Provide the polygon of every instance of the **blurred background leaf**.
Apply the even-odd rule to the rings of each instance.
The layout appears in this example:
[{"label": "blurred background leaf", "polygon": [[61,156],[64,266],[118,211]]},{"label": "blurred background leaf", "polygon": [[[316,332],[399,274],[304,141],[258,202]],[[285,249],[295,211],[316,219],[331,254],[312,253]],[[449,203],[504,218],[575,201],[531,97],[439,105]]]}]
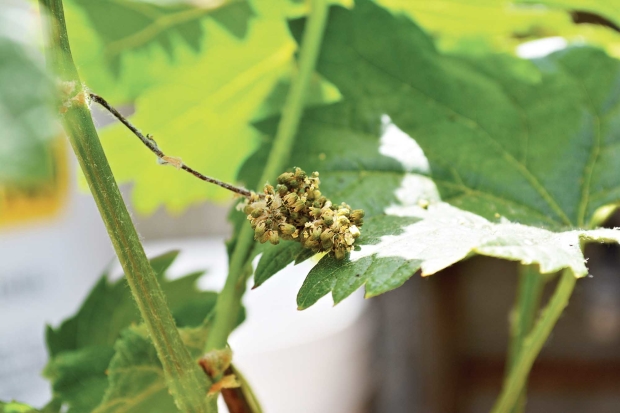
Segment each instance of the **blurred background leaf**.
[{"label": "blurred background leaf", "polygon": [[[101,401],[108,386],[108,378],[106,371],[115,352],[113,347],[123,330],[132,325],[140,322],[141,318],[124,278],[110,284],[107,274],[102,276],[82,305],[76,315],[66,320],[57,328],[47,327],[46,338],[50,359],[43,374],[51,381],[54,396],[67,405],[69,413],[90,413]],[[197,290],[195,284],[203,273],[194,273],[172,281],[165,278],[164,274],[176,257],[179,252],[171,252],[152,259],[151,264],[159,279],[174,317],[179,327],[200,325],[204,319],[214,306],[217,294],[210,292]]]},{"label": "blurred background leaf", "polygon": [[53,88],[51,80],[46,73],[42,59],[36,52],[33,33],[29,33],[26,27],[22,27],[14,14],[25,13],[23,9],[13,8],[8,4],[0,4],[0,166],[0,189],[7,185],[25,187],[35,185],[48,178],[53,174],[54,170],[50,141],[58,132],[52,103],[53,97]]},{"label": "blurred background leaf", "polygon": [[572,12],[579,11],[599,14],[618,25],[619,11],[612,1],[555,0],[437,0],[433,1],[415,0],[375,0],[381,5],[411,17],[435,38],[438,47],[443,50],[456,51],[471,53],[483,53],[491,50],[513,52],[518,45],[526,41],[555,36],[561,36],[570,41],[585,42],[605,47],[610,54],[620,57],[620,33],[599,24],[575,24]]}]

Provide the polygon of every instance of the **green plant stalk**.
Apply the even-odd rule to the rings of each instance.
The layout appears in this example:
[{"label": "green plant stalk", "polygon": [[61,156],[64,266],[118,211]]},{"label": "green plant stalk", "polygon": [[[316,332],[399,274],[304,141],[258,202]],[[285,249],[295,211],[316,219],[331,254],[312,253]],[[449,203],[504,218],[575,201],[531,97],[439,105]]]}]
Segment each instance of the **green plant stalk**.
[{"label": "green plant stalk", "polygon": [[560,280],[552,297],[531,332],[524,340],[521,349],[515,359],[514,366],[511,371],[504,384],[502,391],[491,412],[494,413],[508,413],[513,409],[523,389],[530,371],[536,358],[564,309],[568,304],[569,299],[575,287],[576,279],[573,273],[569,270],[564,270]]},{"label": "green plant stalk", "polygon": [[[306,93],[316,65],[328,13],[328,7],[327,0],[313,0],[311,4],[311,10],[303,36],[299,61],[299,70],[293,81],[286,99],[278,129],[265,168],[261,177],[257,191],[262,191],[262,184],[276,178],[285,168],[294,144],[294,140],[303,110]],[[254,244],[252,228],[248,225],[244,225],[241,231],[231,257],[228,277],[224,287],[218,297],[215,309],[215,318],[206,345],[205,351],[223,348],[226,344],[228,336],[233,329],[241,309],[241,299],[245,290],[246,281],[251,274],[248,259]]]},{"label": "green plant stalk", "polygon": [[[515,366],[516,359],[523,345],[524,340],[531,330],[535,320],[537,312],[540,306],[543,291],[546,281],[546,277],[538,272],[537,266],[530,265],[528,266],[520,266],[519,277],[519,283],[516,301],[511,318],[511,335],[505,379],[509,378],[510,372]],[[527,383],[525,383],[517,404],[511,412],[516,413],[523,411],[525,399],[526,387]]]},{"label": "green plant stalk", "polygon": [[94,198],[139,309],[163,367],[170,391],[181,412],[207,413],[216,411],[214,401],[207,401],[206,394],[210,381],[192,358],[183,343],[158,282],[146,256],[114,178],[96,131],[77,70],[72,59],[66,27],[62,0],[39,0],[42,12],[48,11],[47,31],[49,42],[47,53],[48,62],[60,85],[59,106],[63,108],[62,122]]}]

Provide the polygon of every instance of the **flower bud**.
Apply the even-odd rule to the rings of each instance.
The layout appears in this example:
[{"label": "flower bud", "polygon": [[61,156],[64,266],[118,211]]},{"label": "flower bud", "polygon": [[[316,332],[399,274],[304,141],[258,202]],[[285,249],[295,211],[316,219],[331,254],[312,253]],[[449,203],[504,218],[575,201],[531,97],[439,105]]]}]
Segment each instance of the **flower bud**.
[{"label": "flower bud", "polygon": [[262,243],[264,243],[268,241],[270,237],[270,233],[273,231],[267,231],[259,238],[259,242]]},{"label": "flower bud", "polygon": [[327,251],[331,250],[334,244],[332,239],[330,238],[327,239],[323,240],[322,239],[321,244],[322,248]]},{"label": "flower bud", "polygon": [[350,217],[353,222],[357,224],[361,224],[363,222],[363,218],[365,215],[364,211],[361,209],[356,209],[351,212]]},{"label": "flower bud", "polygon": [[336,259],[340,260],[344,258],[346,255],[346,250],[343,248],[340,247],[335,249],[335,255]]},{"label": "flower bud", "polygon": [[293,174],[289,172],[286,172],[282,174],[277,178],[278,183],[283,184],[287,184],[292,180],[294,176]]},{"label": "flower bud", "polygon": [[299,168],[295,168],[295,174],[294,174],[296,178],[300,179],[304,179],[308,176],[307,175],[303,170]]},{"label": "flower bud", "polygon": [[275,231],[270,231],[269,236],[269,242],[274,245],[277,245],[279,242],[279,236],[277,232]]},{"label": "flower bud", "polygon": [[264,222],[262,222],[258,224],[255,229],[255,238],[257,239],[261,237],[265,233],[266,227]]},{"label": "flower bud", "polygon": [[283,197],[284,202],[285,202],[290,206],[292,206],[298,199],[298,195],[295,193],[290,193]]},{"label": "flower bud", "polygon": [[320,236],[321,241],[324,241],[330,239],[334,236],[334,232],[330,229],[327,229],[321,233]]},{"label": "flower bud", "polygon": [[322,232],[321,228],[319,226],[318,228],[314,228],[312,232],[312,238],[315,240],[319,240],[321,236]]},{"label": "flower bud", "polygon": [[353,245],[353,244],[355,241],[355,239],[350,232],[346,232],[344,235],[344,239],[346,244],[349,246]]},{"label": "flower bud", "polygon": [[294,225],[288,224],[284,224],[280,226],[280,231],[285,235],[291,235],[295,232],[296,228]]}]

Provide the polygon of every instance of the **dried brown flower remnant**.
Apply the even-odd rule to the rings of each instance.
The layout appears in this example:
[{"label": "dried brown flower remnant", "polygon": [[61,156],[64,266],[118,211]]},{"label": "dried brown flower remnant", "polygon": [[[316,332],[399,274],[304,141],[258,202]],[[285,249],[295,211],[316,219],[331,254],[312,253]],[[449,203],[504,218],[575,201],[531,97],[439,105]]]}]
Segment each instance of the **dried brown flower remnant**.
[{"label": "dried brown flower remnant", "polygon": [[347,252],[351,251],[356,238],[361,234],[359,228],[363,225],[364,210],[353,210],[345,203],[336,206],[319,191],[319,172],[314,172],[309,176],[298,167],[294,172],[285,172],[278,177],[278,184],[274,187],[266,183],[263,196],[253,193],[243,208],[255,232],[255,239],[262,243],[269,241],[273,244],[278,244],[280,239],[300,242],[304,247],[316,252],[333,252],[337,259],[343,259]]}]

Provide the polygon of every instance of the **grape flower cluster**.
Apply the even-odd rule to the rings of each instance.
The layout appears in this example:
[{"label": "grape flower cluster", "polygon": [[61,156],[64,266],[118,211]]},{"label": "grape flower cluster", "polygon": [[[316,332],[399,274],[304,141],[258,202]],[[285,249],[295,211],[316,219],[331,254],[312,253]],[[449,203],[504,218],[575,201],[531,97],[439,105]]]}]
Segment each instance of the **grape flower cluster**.
[{"label": "grape flower cluster", "polygon": [[269,242],[275,245],[282,239],[301,242],[302,246],[315,252],[333,252],[337,259],[342,259],[352,250],[355,239],[359,237],[365,211],[360,209],[352,210],[348,204],[333,205],[331,201],[321,194],[319,189],[320,181],[318,172],[314,172],[309,176],[299,168],[295,168],[293,172],[285,172],[278,177],[275,188],[267,183],[264,187],[264,194],[252,193],[242,207],[255,232],[254,239],[262,243]]}]

